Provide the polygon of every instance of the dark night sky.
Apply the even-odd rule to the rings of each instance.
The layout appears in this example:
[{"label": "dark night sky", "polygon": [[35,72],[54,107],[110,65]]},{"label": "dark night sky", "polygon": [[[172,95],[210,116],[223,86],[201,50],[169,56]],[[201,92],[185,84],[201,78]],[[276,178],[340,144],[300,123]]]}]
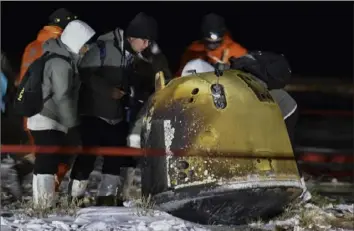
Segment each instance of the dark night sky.
[{"label": "dark night sky", "polygon": [[338,77],[342,76],[351,77],[353,69],[353,2],[230,2],[134,2],[101,2],[47,2],[1,2],[2,17],[1,24],[1,46],[14,63],[19,58],[25,46],[36,37],[37,32],[46,24],[47,17],[51,12],[60,7],[65,7],[77,13],[83,20],[87,22],[100,34],[111,30],[118,26],[125,28],[127,24],[138,12],[143,11],[155,17],[159,23],[160,37],[158,42],[168,58],[172,69],[176,70],[182,52],[192,40],[198,39],[200,22],[202,16],[207,13],[214,12],[224,16],[234,39],[249,49],[271,50],[284,53],[290,61],[294,73],[305,75],[328,76]]}]

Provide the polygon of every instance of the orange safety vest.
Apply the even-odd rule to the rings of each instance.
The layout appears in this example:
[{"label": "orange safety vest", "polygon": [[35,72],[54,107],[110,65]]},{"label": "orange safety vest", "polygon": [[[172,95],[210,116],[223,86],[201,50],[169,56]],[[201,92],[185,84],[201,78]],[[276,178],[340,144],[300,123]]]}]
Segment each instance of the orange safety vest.
[{"label": "orange safety vest", "polygon": [[213,50],[208,50],[204,45],[203,41],[194,41],[187,49],[183,55],[181,61],[180,68],[176,74],[177,77],[181,76],[182,71],[185,65],[190,61],[194,59],[202,59],[207,61],[210,63],[215,64],[223,55],[227,49],[225,60],[229,60],[229,58],[234,57],[238,58],[246,54],[247,50],[239,44],[232,40],[231,36],[227,33],[225,34],[221,45],[217,49]]},{"label": "orange safety vest", "polygon": [[61,35],[62,31],[63,30],[59,27],[55,26],[44,26],[40,31],[37,36],[36,40],[33,41],[26,46],[22,59],[20,74],[18,78],[18,82],[20,82],[21,81],[29,66],[38,58],[43,54],[43,50],[42,47],[43,43],[52,38],[57,38]]}]

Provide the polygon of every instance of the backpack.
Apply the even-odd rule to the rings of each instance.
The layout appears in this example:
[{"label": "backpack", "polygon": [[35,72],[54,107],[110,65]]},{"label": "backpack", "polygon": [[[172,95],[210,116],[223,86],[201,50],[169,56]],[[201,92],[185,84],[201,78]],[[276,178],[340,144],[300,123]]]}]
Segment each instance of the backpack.
[{"label": "backpack", "polygon": [[43,76],[45,65],[47,61],[53,58],[60,58],[64,60],[72,65],[71,59],[68,57],[53,53],[45,52],[42,56],[37,59],[30,65],[21,82],[18,87],[15,97],[14,102],[14,108],[17,113],[21,116],[30,117],[41,112],[45,103],[53,96],[53,93],[49,94],[48,96],[43,99],[42,84],[43,80]]},{"label": "backpack", "polygon": [[248,54],[239,58],[230,58],[230,69],[238,69],[249,73],[260,79],[266,83],[269,89],[280,89],[285,87],[288,83],[291,77],[291,71],[290,66],[286,58],[282,54],[278,54],[271,52],[267,52],[255,51]]}]

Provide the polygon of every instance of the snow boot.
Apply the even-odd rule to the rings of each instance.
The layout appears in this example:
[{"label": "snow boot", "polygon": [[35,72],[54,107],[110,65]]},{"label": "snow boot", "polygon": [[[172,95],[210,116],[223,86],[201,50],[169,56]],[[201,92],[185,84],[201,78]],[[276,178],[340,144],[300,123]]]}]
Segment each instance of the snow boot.
[{"label": "snow boot", "polygon": [[124,180],[123,189],[122,191],[124,200],[136,200],[141,198],[141,169],[139,168],[134,168],[130,167],[125,169],[124,168],[123,174],[124,172]]},{"label": "snow boot", "polygon": [[78,203],[79,207],[85,207],[84,201],[85,195],[85,193],[87,189],[88,184],[88,180],[78,180],[74,179],[74,180],[71,179],[68,186],[69,203]]},{"label": "snow boot", "polygon": [[21,200],[23,193],[23,181],[25,177],[33,171],[33,164],[27,160],[23,159],[24,160],[15,160],[15,164],[11,167],[10,167],[6,173],[6,179],[3,183],[4,187],[12,196],[14,201],[19,200]]},{"label": "snow boot", "polygon": [[6,180],[5,182],[1,182],[5,185],[4,189],[5,187],[13,197],[14,200],[21,200],[23,191],[22,189],[21,182],[21,178],[19,175],[18,171],[13,167],[12,167],[8,169]]},{"label": "snow boot", "polygon": [[55,192],[55,176],[50,174],[35,174],[37,175],[33,175],[33,186],[32,184],[33,192],[33,202],[34,208],[43,209],[47,209],[52,208],[55,204],[56,193]]},{"label": "snow boot", "polygon": [[123,204],[121,200],[117,199],[117,195],[118,187],[121,187],[121,183],[120,176],[108,174],[102,174],[102,178],[98,189],[96,201],[96,205],[99,206],[120,206]]},{"label": "snow boot", "polygon": [[116,196],[112,195],[110,196],[97,196],[96,201],[96,206],[123,206],[123,201],[117,198]]},{"label": "snow boot", "polygon": [[34,166],[35,165],[31,162],[25,159],[21,159],[23,160],[18,161],[13,167],[17,172],[20,183],[22,185],[24,177],[31,173],[32,173]]}]

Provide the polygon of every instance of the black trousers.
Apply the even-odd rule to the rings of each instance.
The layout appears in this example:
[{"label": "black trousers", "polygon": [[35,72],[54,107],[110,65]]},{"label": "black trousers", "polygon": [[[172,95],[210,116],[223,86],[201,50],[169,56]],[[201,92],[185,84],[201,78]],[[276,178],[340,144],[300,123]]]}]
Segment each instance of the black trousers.
[{"label": "black trousers", "polygon": [[35,145],[42,146],[58,146],[57,152],[53,153],[36,153],[35,157],[36,156],[34,168],[34,174],[56,174],[58,170],[58,165],[61,163],[69,163],[71,156],[60,151],[60,147],[65,147],[68,143],[67,137],[66,133],[60,131],[52,130],[43,130],[41,131],[30,131],[34,139]]},{"label": "black trousers", "polygon": [[[80,129],[82,145],[87,147],[92,146],[115,147],[127,146],[127,137],[129,129],[129,124],[123,121],[115,125],[112,125],[101,119],[96,117],[86,116],[81,116],[81,122]],[[82,180],[88,180],[90,173],[94,170],[94,166],[96,159],[95,155],[88,154],[86,155],[78,155],[74,163],[71,173],[71,179]],[[136,165],[135,160],[131,157],[104,156],[103,161],[102,174],[120,175],[120,167],[133,167]]]},{"label": "black trousers", "polygon": [[[1,113],[1,123],[0,127],[1,135],[1,144],[5,145],[7,144],[16,145],[26,144],[28,141],[28,137],[23,127],[23,118],[15,114],[13,107],[9,106],[5,114]],[[2,159],[8,156],[14,159],[14,160],[18,161],[22,160],[23,154],[8,153],[7,155],[2,154],[0,159]]]}]

